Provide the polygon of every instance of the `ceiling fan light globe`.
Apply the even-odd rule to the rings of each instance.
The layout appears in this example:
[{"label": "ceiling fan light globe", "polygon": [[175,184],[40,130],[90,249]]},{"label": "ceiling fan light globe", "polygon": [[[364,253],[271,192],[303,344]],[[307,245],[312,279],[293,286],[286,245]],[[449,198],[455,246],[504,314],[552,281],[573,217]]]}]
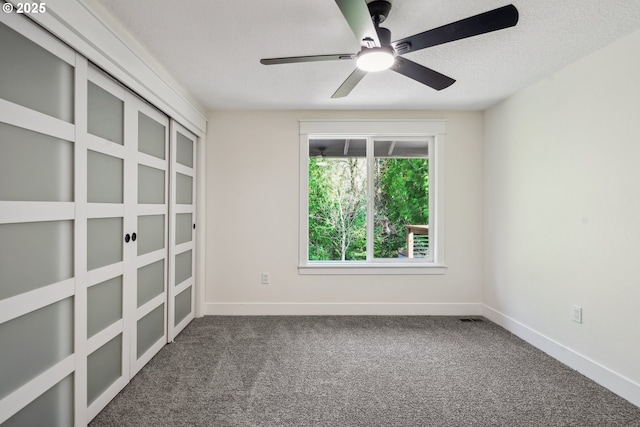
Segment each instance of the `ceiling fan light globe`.
[{"label": "ceiling fan light globe", "polygon": [[395,58],[391,50],[383,48],[365,48],[358,55],[356,64],[359,69],[369,72],[375,72],[389,69],[394,64]]}]

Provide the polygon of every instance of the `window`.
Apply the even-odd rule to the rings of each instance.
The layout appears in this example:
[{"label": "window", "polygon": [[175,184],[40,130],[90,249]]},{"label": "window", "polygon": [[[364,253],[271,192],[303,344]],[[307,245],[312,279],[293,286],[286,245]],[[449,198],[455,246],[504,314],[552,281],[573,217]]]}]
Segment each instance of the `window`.
[{"label": "window", "polygon": [[299,271],[303,274],[361,274],[378,273],[401,274],[444,274],[443,239],[443,165],[444,121],[304,121],[300,123],[301,145],[301,187],[300,250]]}]

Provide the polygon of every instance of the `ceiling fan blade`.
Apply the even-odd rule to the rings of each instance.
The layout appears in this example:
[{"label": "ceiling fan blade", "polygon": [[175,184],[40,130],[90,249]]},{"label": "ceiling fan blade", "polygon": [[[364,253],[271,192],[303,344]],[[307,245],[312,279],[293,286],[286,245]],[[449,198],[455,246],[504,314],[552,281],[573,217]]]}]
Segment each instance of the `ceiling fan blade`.
[{"label": "ceiling fan blade", "polygon": [[353,54],[334,54],[330,55],[325,55],[303,56],[293,57],[271,58],[261,59],[260,62],[265,65],[273,65],[278,64],[297,63],[310,62],[327,61],[352,59],[356,56]]},{"label": "ceiling fan blade", "polygon": [[453,84],[456,80],[409,60],[398,56],[396,57],[394,65],[390,69],[417,81],[438,91],[446,88]]},{"label": "ceiling fan blade", "polygon": [[335,0],[347,22],[361,45],[370,43],[363,42],[368,39],[372,45],[367,47],[380,47],[380,42],[368,8],[365,0]]},{"label": "ceiling fan blade", "polygon": [[519,15],[515,6],[511,5],[507,5],[490,11],[467,18],[433,29],[398,40],[391,44],[399,54],[403,54],[414,51],[462,39],[503,29],[517,25]]},{"label": "ceiling fan blade", "polygon": [[356,68],[346,80],[342,84],[336,91],[332,96],[332,98],[339,98],[346,97],[353,89],[362,79],[367,73],[367,72],[360,69]]}]

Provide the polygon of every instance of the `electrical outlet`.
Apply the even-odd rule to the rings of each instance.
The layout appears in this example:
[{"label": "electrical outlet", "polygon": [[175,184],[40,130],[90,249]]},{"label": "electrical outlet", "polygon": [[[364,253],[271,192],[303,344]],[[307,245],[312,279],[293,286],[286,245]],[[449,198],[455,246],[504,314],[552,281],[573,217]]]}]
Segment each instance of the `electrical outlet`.
[{"label": "electrical outlet", "polygon": [[261,283],[264,284],[269,284],[270,282],[270,280],[269,273],[265,272],[264,271],[261,275]]},{"label": "electrical outlet", "polygon": [[577,323],[582,323],[582,307],[575,305],[573,305],[572,310],[572,320]]}]

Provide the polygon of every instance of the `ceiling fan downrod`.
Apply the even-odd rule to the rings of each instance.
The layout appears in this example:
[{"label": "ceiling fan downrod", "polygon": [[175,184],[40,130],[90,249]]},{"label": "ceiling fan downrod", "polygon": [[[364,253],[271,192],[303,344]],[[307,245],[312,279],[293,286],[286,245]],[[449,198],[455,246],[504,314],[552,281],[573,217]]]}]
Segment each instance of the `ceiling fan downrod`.
[{"label": "ceiling fan downrod", "polygon": [[386,28],[379,27],[379,25],[385,21],[389,15],[392,6],[390,2],[383,0],[375,0],[367,4],[368,8],[382,47],[391,46],[391,32]]}]

